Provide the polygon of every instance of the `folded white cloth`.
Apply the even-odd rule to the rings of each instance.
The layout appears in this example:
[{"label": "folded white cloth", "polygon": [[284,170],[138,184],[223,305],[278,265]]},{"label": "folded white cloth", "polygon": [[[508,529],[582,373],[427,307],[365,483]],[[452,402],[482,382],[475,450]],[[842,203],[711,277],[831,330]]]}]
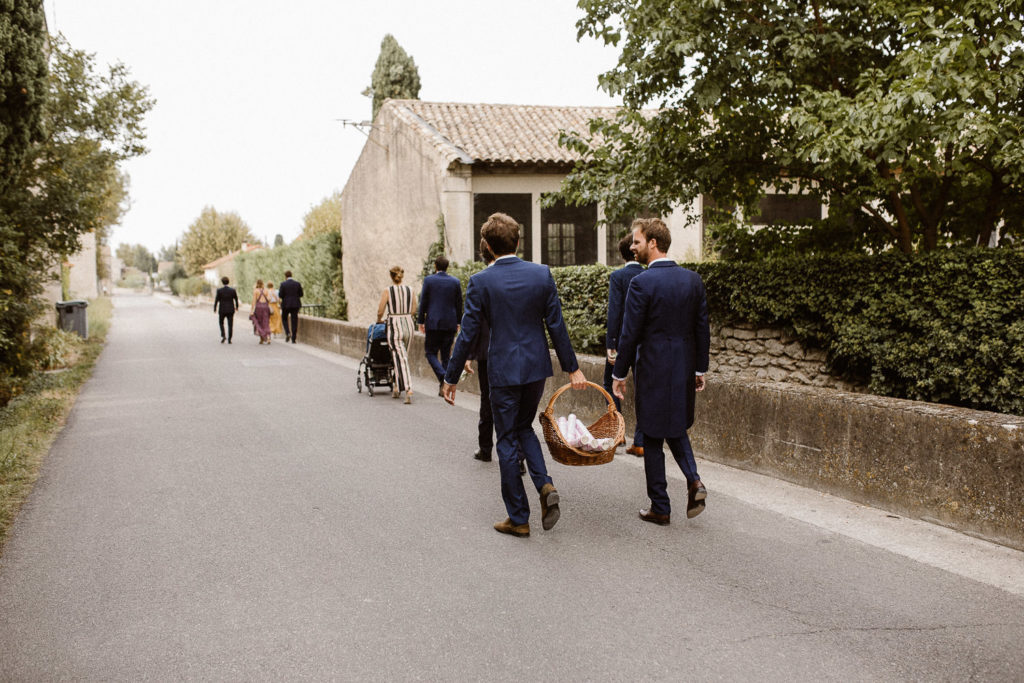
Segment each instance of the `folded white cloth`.
[{"label": "folded white cloth", "polygon": [[611,446],[613,438],[595,438],[586,427],[572,412],[568,417],[563,416],[557,419],[557,425],[568,445],[589,452],[600,452],[606,450]]}]

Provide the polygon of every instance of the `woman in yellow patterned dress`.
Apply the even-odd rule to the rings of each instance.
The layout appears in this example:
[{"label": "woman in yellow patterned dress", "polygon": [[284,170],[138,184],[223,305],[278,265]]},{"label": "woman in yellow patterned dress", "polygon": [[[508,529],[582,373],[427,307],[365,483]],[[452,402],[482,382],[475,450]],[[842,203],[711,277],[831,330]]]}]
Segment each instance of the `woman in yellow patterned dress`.
[{"label": "woman in yellow patterned dress", "polygon": [[270,331],[272,335],[276,336],[283,333],[283,328],[279,297],[273,282],[268,281],[266,287],[270,301],[270,316],[269,321]]}]

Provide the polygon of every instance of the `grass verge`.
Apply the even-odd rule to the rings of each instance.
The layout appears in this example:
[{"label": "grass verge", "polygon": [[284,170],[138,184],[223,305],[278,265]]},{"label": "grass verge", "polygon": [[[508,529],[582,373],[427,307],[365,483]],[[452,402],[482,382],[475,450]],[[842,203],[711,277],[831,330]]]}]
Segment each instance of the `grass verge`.
[{"label": "grass verge", "polygon": [[90,299],[88,309],[89,339],[78,341],[68,355],[72,362],[67,367],[54,371],[35,373],[23,392],[0,410],[0,553],[16,515],[38,477],[39,467],[57,435],[61,430],[83,384],[91,375],[97,358],[102,350],[112,317],[112,301],[108,298]]}]

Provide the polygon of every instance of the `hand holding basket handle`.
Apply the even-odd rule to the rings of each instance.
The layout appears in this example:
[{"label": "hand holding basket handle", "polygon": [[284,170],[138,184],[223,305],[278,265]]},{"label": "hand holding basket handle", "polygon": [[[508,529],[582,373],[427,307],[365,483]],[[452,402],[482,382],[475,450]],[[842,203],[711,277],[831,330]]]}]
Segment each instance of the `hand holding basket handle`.
[{"label": "hand holding basket handle", "polygon": [[569,374],[569,381],[573,390],[581,390],[587,388],[588,382],[583,374],[582,370],[578,369]]}]

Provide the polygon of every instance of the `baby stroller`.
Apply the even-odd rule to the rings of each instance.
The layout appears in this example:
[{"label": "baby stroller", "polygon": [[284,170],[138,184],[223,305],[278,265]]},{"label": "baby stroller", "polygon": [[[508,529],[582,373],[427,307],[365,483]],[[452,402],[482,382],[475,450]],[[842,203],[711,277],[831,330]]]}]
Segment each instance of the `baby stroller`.
[{"label": "baby stroller", "polygon": [[391,390],[395,385],[394,369],[390,350],[386,339],[386,323],[378,323],[369,326],[367,333],[366,350],[357,370],[357,389],[361,394],[364,383],[370,396],[374,396],[374,387],[386,386]]}]

